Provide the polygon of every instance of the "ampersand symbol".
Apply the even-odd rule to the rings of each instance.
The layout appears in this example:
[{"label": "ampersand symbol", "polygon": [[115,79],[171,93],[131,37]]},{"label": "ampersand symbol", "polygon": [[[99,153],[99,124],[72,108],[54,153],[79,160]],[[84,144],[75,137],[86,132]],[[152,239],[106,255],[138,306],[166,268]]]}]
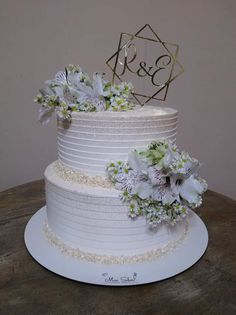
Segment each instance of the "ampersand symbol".
[{"label": "ampersand symbol", "polygon": [[[146,62],[142,61],[141,61],[139,65],[140,65],[140,67],[137,71],[137,75],[141,77],[145,77],[146,75],[153,76],[150,74],[150,70],[151,71],[153,67],[149,67],[148,71],[146,68],[146,65],[147,67]],[[143,74],[141,73],[143,70]]]}]

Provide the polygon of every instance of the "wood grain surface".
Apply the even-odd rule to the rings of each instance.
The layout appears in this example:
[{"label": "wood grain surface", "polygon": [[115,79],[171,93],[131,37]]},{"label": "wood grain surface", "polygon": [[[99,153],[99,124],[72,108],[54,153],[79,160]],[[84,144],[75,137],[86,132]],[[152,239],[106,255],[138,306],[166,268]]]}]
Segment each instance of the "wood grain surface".
[{"label": "wood grain surface", "polygon": [[0,315],[19,314],[29,315],[60,314],[103,315],[107,314],[122,315],[136,315],[148,314],[167,315],[171,314],[186,315],[194,314],[217,315],[236,314],[236,202],[219,194],[209,191],[205,194],[204,205],[196,211],[206,224],[209,234],[209,245],[206,252],[199,262],[191,268],[181,274],[161,282],[133,287],[105,287],[80,283],[59,276],[45,269],[34,260],[26,250],[23,238],[25,226],[32,215],[45,204],[44,185],[42,180],[12,188],[0,194]]}]

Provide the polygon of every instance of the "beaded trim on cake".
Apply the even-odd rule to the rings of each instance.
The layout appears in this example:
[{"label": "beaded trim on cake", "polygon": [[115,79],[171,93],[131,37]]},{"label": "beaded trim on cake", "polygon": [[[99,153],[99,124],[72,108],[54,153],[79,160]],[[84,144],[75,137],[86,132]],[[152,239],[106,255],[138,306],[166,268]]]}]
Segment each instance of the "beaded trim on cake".
[{"label": "beaded trim on cake", "polygon": [[77,170],[72,169],[64,165],[61,161],[57,160],[54,165],[54,169],[57,175],[61,178],[66,181],[71,182],[88,185],[90,186],[97,187],[110,188],[114,188],[114,186],[110,180],[104,177],[98,175],[94,176],[89,176]]},{"label": "beaded trim on cake", "polygon": [[97,254],[83,251],[78,248],[73,248],[66,244],[52,231],[47,222],[45,222],[44,227],[44,231],[47,239],[51,244],[59,249],[62,253],[72,257],[76,259],[85,261],[89,262],[107,264],[111,265],[112,264],[126,264],[141,263],[147,261],[151,261],[155,259],[159,258],[170,253],[180,244],[184,241],[188,233],[189,229],[189,224],[187,220],[185,221],[184,231],[180,238],[174,241],[169,242],[163,247],[147,251],[141,254],[133,255],[123,255],[119,256],[102,254]]}]

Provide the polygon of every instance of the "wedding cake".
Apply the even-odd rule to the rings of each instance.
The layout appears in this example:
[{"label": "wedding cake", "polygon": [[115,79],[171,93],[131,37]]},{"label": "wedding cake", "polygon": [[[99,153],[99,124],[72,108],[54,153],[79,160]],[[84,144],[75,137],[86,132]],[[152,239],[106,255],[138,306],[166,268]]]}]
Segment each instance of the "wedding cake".
[{"label": "wedding cake", "polygon": [[45,172],[47,219],[44,226],[44,232],[49,242],[60,249],[64,254],[85,261],[113,264],[140,262],[153,259],[169,252],[178,246],[188,236],[188,210],[201,204],[201,195],[207,188],[206,182],[197,175],[199,162],[175,146],[178,114],[176,109],[152,105],[138,106],[129,101],[133,85],[125,83],[117,85],[107,82],[96,73],[91,80],[79,66],[70,65],[65,71],[58,72],[53,80],[48,81],[35,100],[41,105],[40,114],[41,123],[47,122],[54,111],[58,114],[58,160],[49,165]]}]

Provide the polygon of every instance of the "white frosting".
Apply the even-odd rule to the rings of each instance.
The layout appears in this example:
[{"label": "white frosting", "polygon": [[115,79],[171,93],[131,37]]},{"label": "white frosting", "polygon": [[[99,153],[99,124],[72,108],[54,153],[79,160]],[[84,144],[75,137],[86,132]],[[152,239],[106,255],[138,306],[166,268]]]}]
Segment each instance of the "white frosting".
[{"label": "white frosting", "polygon": [[58,122],[58,158],[67,166],[89,174],[105,174],[105,168],[108,162],[115,160],[125,160],[130,150],[134,148],[141,149],[145,148],[151,141],[163,138],[175,141],[176,137],[177,119],[177,110],[169,108],[162,108],[151,106],[143,106],[131,111],[121,112],[113,112],[109,111],[92,113],[72,113],[72,122],[66,129],[62,122]]},{"label": "white frosting", "polygon": [[92,258],[99,257],[99,261],[112,257],[131,257],[131,262],[135,256],[139,260],[148,257],[161,253],[164,248],[173,248],[186,234],[186,222],[181,222],[173,227],[163,223],[159,225],[156,231],[151,230],[143,216],[135,219],[128,218],[128,207],[120,200],[119,191],[106,185],[105,174],[106,165],[109,161],[126,160],[129,152],[134,148],[143,149],[152,141],[163,138],[175,141],[177,122],[177,111],[170,108],[161,108],[148,106],[126,112],[72,113],[72,123],[65,127],[62,122],[58,122],[58,148],[59,160],[62,165],[54,163],[48,166],[45,173],[47,211],[49,230],[53,233],[47,233],[56,236],[51,238],[57,243],[61,241],[64,252],[69,252],[78,257],[86,256]]},{"label": "white frosting", "polygon": [[129,264],[140,263],[153,260],[161,257],[169,253],[173,250],[180,244],[183,242],[188,233],[188,228],[189,226],[187,220],[186,223],[184,232],[180,238],[169,242],[165,244],[167,245],[152,250],[148,250],[139,254],[131,255],[121,255],[117,256],[118,253],[115,255],[100,254],[88,252],[81,251],[80,247],[72,247],[67,244],[51,230],[50,226],[45,221],[45,226],[44,231],[47,238],[50,243],[55,246],[64,254],[68,255],[72,257],[80,260],[84,260],[88,262],[94,262],[106,264]]},{"label": "white frosting", "polygon": [[130,219],[127,214],[128,209],[119,198],[119,191],[111,188],[94,187],[82,184],[67,182],[58,176],[54,170],[54,163],[49,165],[45,172],[46,188],[46,195],[48,223],[53,232],[66,244],[71,247],[78,248],[84,252],[106,255],[135,255],[160,248],[183,237],[186,223],[182,222],[173,227],[167,224],[160,224],[156,232],[150,229],[144,217],[140,217],[136,219]]}]

